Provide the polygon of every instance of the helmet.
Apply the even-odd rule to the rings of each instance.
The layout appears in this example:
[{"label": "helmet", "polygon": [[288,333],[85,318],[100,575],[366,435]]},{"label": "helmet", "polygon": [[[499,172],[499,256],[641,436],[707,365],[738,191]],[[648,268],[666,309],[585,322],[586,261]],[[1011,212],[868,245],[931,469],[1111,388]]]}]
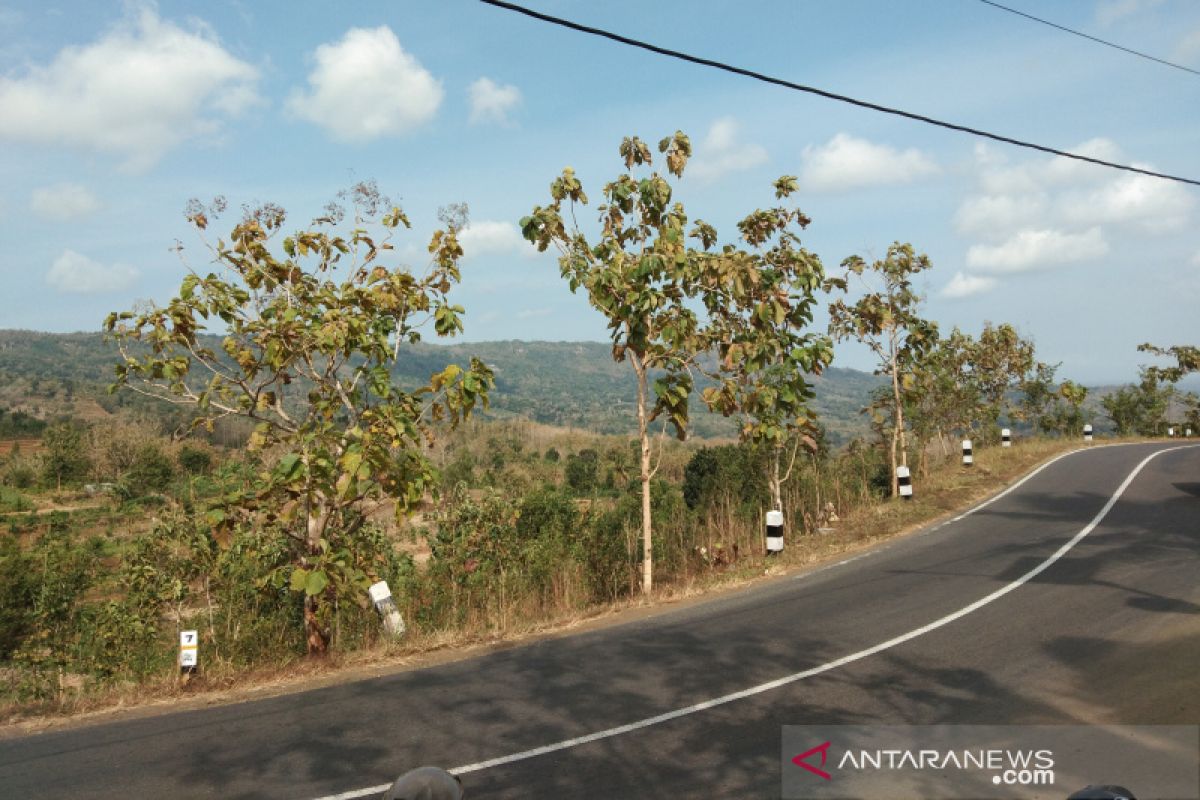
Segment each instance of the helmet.
[{"label": "helmet", "polygon": [[464,795],[460,779],[442,769],[430,766],[424,766],[412,770],[400,776],[384,794],[380,800],[462,800]]}]

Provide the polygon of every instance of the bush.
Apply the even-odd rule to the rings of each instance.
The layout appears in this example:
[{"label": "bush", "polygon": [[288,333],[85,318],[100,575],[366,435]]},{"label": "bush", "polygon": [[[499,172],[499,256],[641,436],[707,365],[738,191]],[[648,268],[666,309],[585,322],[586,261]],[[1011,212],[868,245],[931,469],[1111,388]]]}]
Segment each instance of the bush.
[{"label": "bush", "polygon": [[733,507],[756,510],[769,499],[765,480],[765,461],[762,455],[749,446],[740,444],[703,447],[694,454],[685,466],[682,495],[688,509],[703,511],[719,497],[731,498]]},{"label": "bush", "polygon": [[148,443],[139,448],[132,465],[121,479],[122,490],[126,497],[135,498],[166,491],[174,476],[174,466],[170,458],[156,445]]},{"label": "bush", "polygon": [[17,489],[29,489],[33,487],[37,478],[37,473],[32,464],[26,459],[12,460],[6,467],[4,479],[5,483]]},{"label": "bush", "polygon": [[193,476],[207,474],[212,468],[212,455],[206,450],[189,445],[185,445],[180,448],[177,458],[180,467],[188,474]]},{"label": "bush", "polygon": [[583,495],[592,493],[596,487],[598,470],[599,455],[594,449],[585,449],[576,454],[568,455],[565,468],[565,478],[568,486],[577,494]]}]

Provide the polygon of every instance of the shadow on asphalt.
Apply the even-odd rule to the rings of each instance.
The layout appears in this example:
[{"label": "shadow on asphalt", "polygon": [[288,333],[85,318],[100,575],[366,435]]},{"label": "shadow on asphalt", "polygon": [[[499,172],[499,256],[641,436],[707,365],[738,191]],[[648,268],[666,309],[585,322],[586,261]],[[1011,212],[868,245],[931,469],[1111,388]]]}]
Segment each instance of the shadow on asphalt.
[{"label": "shadow on asphalt", "polygon": [[[1103,587],[1119,593],[1129,614],[1148,613],[1161,620],[1155,637],[1139,644],[1067,634],[1040,643],[1040,651],[1071,679],[1055,702],[997,682],[989,669],[939,665],[912,656],[911,648],[897,648],[799,683],[638,731],[463,776],[471,798],[777,797],[780,778],[780,727],[786,725],[1009,723],[1089,724],[1120,707],[1120,722],[1195,722],[1199,700],[1181,697],[1170,675],[1200,661],[1194,590],[1135,584],[1121,577],[1132,567],[1175,569],[1194,567],[1200,550],[1200,484],[1176,484],[1161,497],[1140,500],[1131,492],[1111,510],[1103,525],[1033,581],[1038,584]],[[769,591],[731,611],[586,634],[529,645],[438,668],[263,701],[260,724],[280,726],[274,744],[236,747],[237,724],[217,711],[208,720],[210,735],[197,738],[186,767],[189,784],[224,798],[293,796],[268,787],[296,782],[327,787],[328,793],[388,782],[405,770],[428,762],[450,768],[591,733],[746,688],[852,653],[845,638],[794,634],[796,606],[775,607]],[[1028,536],[977,551],[971,559],[997,562],[989,578],[997,588],[1027,573],[1079,530],[1079,505],[1100,510],[1108,496],[1083,492],[1070,497],[1033,495],[1005,505],[1003,517],[1028,523]],[[956,558],[932,561],[915,573],[967,577]],[[791,597],[813,599],[826,589],[793,589]],[[1113,676],[1132,677],[1115,696]],[[744,625],[746,614],[760,615],[762,624]],[[874,588],[860,582],[853,593],[860,597]],[[379,719],[384,701],[391,717]],[[1090,709],[1086,718],[1068,709]],[[1001,513],[991,506],[977,515]]]}]

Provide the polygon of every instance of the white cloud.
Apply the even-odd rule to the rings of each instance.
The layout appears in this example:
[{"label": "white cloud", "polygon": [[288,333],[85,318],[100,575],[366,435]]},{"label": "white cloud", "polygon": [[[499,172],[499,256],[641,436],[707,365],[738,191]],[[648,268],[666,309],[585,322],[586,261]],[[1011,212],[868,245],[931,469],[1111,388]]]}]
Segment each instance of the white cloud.
[{"label": "white cloud", "polygon": [[336,43],[319,45],[313,56],[316,65],[308,77],[309,91],[294,90],[288,101],[288,109],[297,116],[325,128],[335,139],[357,142],[406,133],[431,120],[437,112],[443,97],[442,84],[411,55],[404,51],[394,33],[386,25],[373,29],[352,28]]},{"label": "white cloud", "polygon": [[941,170],[933,160],[915,148],[900,151],[886,145],[877,144],[840,132],[822,147],[805,147],[803,154],[804,167],[801,184],[803,188],[820,191],[836,191],[877,185],[907,183],[937,173]]},{"label": "white cloud", "polygon": [[1200,27],[1187,34],[1182,38],[1173,50],[1172,55],[1172,60],[1186,64],[1195,64],[1200,62]]},{"label": "white cloud", "polygon": [[[1044,180],[1058,184],[1071,184],[1090,181],[1097,182],[1105,180],[1113,174],[1109,168],[1076,159],[1067,158],[1062,156],[1054,156],[1046,166]],[[1122,151],[1113,141],[1103,138],[1092,138],[1067,151],[1073,154],[1116,163],[1121,163],[1124,159]]]},{"label": "white cloud", "polygon": [[64,47],[48,66],[34,66],[18,77],[0,77],[0,137],[23,142],[56,144],[117,155],[130,169],[144,169],[154,164],[166,153],[189,139],[219,132],[222,117],[236,114],[256,101],[257,69],[226,52],[208,30],[187,31],[160,19],[152,8],[142,8],[133,19],[124,20],[92,45]]},{"label": "white cloud", "polygon": [[688,174],[706,181],[713,181],[727,174],[748,170],[765,163],[768,159],[767,151],[760,145],[738,141],[739,125],[731,116],[715,120],[705,138],[699,145],[688,169]]},{"label": "white cloud", "polygon": [[1179,184],[1148,176],[1127,173],[1090,192],[1066,194],[1059,202],[1060,217],[1070,222],[1081,224],[1111,223],[1136,224],[1152,232],[1161,232],[1180,229],[1186,226],[1197,203],[1190,192]]},{"label": "white cloud", "polygon": [[1097,226],[1079,234],[1067,233],[1053,229],[1023,230],[998,246],[974,245],[969,248],[966,259],[967,266],[982,271],[996,273],[1011,273],[1022,272],[1037,268],[1080,261],[1102,257],[1108,253],[1109,247],[1103,236],[1102,230]]},{"label": "white cloud", "polygon": [[[1179,184],[1138,174],[1117,171],[1059,156],[1013,165],[987,147],[978,146],[976,156],[981,192],[962,201],[954,221],[961,233],[996,239],[1011,236],[1014,232],[1036,225],[1040,227],[1089,228],[1096,225],[1131,225],[1155,233],[1181,229],[1191,221],[1197,204],[1193,193]],[[1077,145],[1072,152],[1121,163],[1126,160],[1117,144],[1100,137]],[[1135,164],[1138,168],[1151,169],[1150,165]]]},{"label": "white cloud", "polygon": [[534,252],[531,245],[526,241],[513,223],[501,221],[480,220],[470,222],[457,236],[463,249],[465,259],[483,255],[521,252],[527,254]]},{"label": "white cloud", "polygon": [[[1058,187],[1101,182],[1112,174],[1107,168],[1060,156],[1011,166],[1004,154],[979,143],[974,150],[981,187],[985,193],[996,195],[1034,194]],[[1078,155],[1118,162],[1122,160],[1121,150],[1111,141],[1101,137],[1084,142],[1068,151]]]},{"label": "white cloud", "polygon": [[1163,0],[1105,0],[1097,5],[1096,18],[1100,25],[1107,27],[1126,17],[1135,15],[1144,11],[1149,10],[1162,4]]},{"label": "white cloud", "polygon": [[516,317],[519,319],[531,319],[548,317],[553,313],[553,309],[549,308],[541,308],[537,309],[528,309],[517,312]]},{"label": "white cloud", "polygon": [[1040,192],[1031,194],[999,195],[980,195],[967,198],[960,206],[955,217],[955,225],[960,232],[989,236],[1003,235],[1006,231],[1025,226],[1043,218],[1048,205],[1046,194]]},{"label": "white cloud", "polygon": [[74,251],[67,249],[57,258],[46,275],[46,282],[51,286],[63,292],[83,294],[91,294],[117,291],[129,287],[136,279],[139,273],[133,268],[122,264],[104,265]]},{"label": "white cloud", "polygon": [[486,77],[481,77],[472,83],[468,90],[470,105],[470,115],[469,120],[472,124],[491,123],[506,125],[510,123],[509,114],[522,100],[521,91],[514,85],[500,85]]},{"label": "white cloud", "polygon": [[975,275],[958,271],[941,292],[942,296],[953,299],[963,298],[987,292],[999,285],[997,279],[993,277]]},{"label": "white cloud", "polygon": [[1190,260],[1192,265],[1200,267],[1200,250],[1197,251]]},{"label": "white cloud", "polygon": [[84,186],[68,183],[61,183],[55,185],[36,189],[32,192],[30,207],[38,215],[48,219],[64,221],[79,218],[92,214],[100,208],[99,200]]}]

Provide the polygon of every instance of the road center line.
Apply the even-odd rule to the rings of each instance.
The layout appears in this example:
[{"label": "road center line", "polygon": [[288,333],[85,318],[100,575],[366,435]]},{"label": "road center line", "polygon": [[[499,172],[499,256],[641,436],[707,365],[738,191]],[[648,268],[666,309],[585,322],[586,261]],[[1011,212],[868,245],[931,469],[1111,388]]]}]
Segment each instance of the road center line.
[{"label": "road center line", "polygon": [[[1151,460],[1164,453],[1196,447],[1200,445],[1183,445],[1155,451],[1142,460],[1127,476],[1092,520],[1044,561],[1003,587],[960,609],[920,627],[873,646],[820,665],[742,690],[644,719],[577,737],[510,754],[449,769],[455,775],[462,775],[524,760],[646,728],[770,691],[835,669],[890,649],[954,622],[997,600],[1032,580],[1059,560],[1098,526],[1141,471]],[[1075,450],[1061,455],[1047,462],[1004,491],[950,520],[956,522],[1005,496],[1060,459],[1081,451]],[[320,797],[315,800],[352,800],[385,791],[391,783]]]}]

